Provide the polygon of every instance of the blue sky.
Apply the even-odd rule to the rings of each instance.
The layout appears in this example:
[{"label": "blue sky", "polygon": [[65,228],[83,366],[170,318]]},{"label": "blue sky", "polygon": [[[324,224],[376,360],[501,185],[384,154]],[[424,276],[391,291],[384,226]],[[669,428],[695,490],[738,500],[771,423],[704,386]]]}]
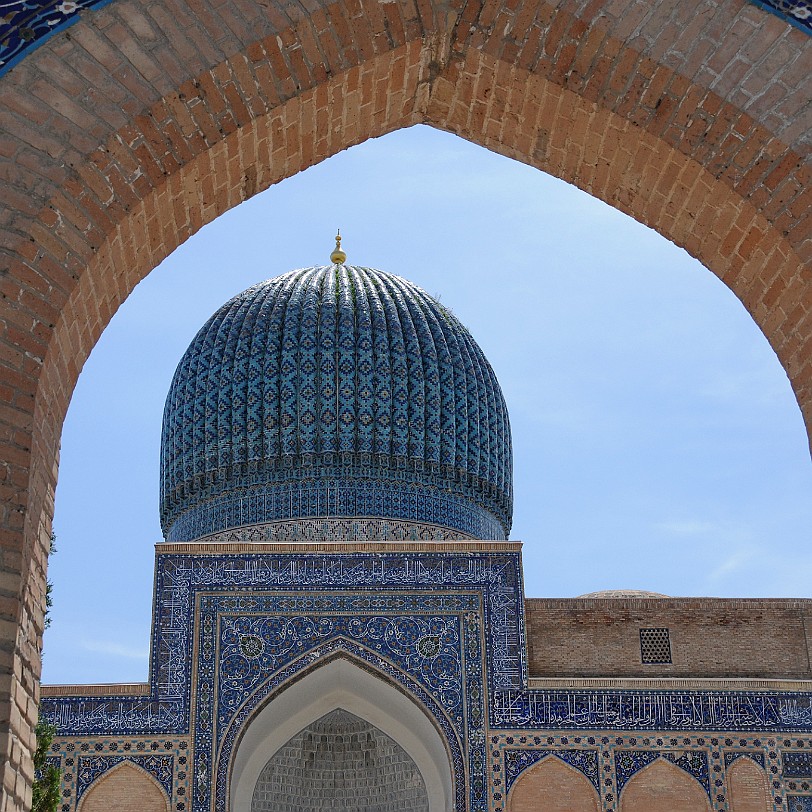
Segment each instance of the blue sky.
[{"label": "blue sky", "polygon": [[80,378],[64,426],[55,522],[58,549],[49,571],[55,585],[51,627],[46,634],[43,679],[46,683],[144,681],[147,676],[155,542],[161,539],[157,513],[159,444],[163,405],[176,364],[199,327],[224,301],[254,283],[297,267],[328,263],[336,227],[341,227],[349,262],[401,274],[440,299],[469,329],[496,370],[510,410],[514,444],[515,516],[511,537],[522,542],[527,597],[572,596],[605,588],[642,588],[674,595],[809,597],[812,568],[812,467],[802,418],[785,373],[757,326],[733,294],[698,262],[654,232],[563,182],[442,132],[417,126],[353,148],[255,197],[201,230],[139,285],[105,331]]}]

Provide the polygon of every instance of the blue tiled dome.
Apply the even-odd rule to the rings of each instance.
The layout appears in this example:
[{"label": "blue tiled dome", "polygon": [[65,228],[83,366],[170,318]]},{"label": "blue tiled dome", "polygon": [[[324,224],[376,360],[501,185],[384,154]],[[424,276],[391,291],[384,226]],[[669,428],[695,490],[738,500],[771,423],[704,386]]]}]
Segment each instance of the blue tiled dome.
[{"label": "blue tiled dome", "polygon": [[423,291],[401,278],[371,269],[342,264],[298,270],[254,286],[221,307],[197,334],[175,372],[164,415],[161,463],[161,522],[167,541],[185,541],[242,528],[241,538],[267,539],[462,538],[505,539],[509,531],[512,511],[511,444],[507,411],[497,380],[483,353],[457,319]]}]

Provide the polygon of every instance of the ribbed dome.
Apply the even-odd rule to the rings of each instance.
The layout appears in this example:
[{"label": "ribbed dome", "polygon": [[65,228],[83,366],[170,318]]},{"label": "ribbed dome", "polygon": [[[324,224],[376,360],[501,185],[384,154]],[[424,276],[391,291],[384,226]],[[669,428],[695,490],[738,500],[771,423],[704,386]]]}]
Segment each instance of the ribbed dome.
[{"label": "ribbed dome", "polygon": [[168,541],[184,541],[235,528],[265,528],[250,538],[507,538],[512,514],[511,447],[507,410],[495,375],[478,346],[457,319],[423,291],[399,277],[368,268],[336,265],[297,270],[254,286],[221,307],[202,328],[183,357],[173,379],[164,414],[161,465],[161,522]]}]

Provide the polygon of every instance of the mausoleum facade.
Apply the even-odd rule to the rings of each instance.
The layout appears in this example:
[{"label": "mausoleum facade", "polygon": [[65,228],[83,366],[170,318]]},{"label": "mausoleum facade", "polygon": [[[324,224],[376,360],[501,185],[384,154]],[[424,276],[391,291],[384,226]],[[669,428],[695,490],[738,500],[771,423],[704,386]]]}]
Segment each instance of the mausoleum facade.
[{"label": "mausoleum facade", "polygon": [[496,376],[477,344],[452,313],[405,279],[348,263],[338,244],[329,265],[287,273],[249,289],[223,306],[202,328],[181,360],[169,393],[163,422],[160,511],[165,540],[157,545],[149,682],[141,685],[43,686],[40,712],[58,728],[50,758],[63,771],[61,812],[126,809],[148,812],[313,812],[324,809],[385,812],[671,811],[675,812],[812,812],[812,601],[690,599],[621,591],[567,599],[528,599],[524,594],[520,543],[509,540],[512,512],[512,449],[507,409]]}]

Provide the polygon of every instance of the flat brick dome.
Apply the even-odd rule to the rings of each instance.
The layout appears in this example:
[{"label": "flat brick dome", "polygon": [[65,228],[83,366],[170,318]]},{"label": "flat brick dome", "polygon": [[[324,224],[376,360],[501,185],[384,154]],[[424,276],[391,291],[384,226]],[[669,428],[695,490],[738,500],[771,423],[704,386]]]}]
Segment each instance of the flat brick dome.
[{"label": "flat brick dome", "polygon": [[243,527],[243,539],[468,538],[505,539],[509,533],[512,511],[512,452],[507,411],[498,382],[482,351],[455,317],[423,291],[402,278],[373,269],[337,264],[294,271],[250,288],[221,307],[200,330],[177,367],[165,408],[161,458],[161,522],[167,541],[184,541]]}]

